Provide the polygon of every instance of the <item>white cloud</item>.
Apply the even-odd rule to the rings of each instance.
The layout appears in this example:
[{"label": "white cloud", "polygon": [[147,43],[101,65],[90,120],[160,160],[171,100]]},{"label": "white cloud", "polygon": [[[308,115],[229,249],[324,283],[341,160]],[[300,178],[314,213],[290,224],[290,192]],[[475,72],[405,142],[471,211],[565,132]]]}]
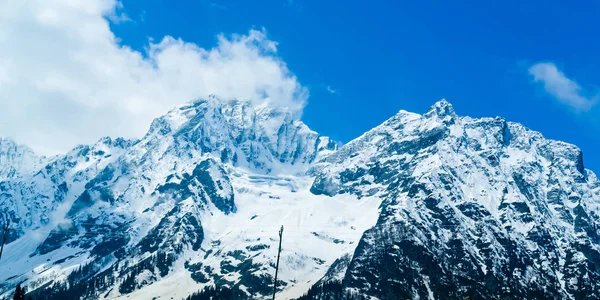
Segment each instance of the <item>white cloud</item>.
[{"label": "white cloud", "polygon": [[327,86],[326,88],[328,92],[332,94],[336,94],[337,92],[338,91],[334,89],[330,86]]},{"label": "white cloud", "polygon": [[538,63],[529,68],[529,74],[532,75],[535,81],[543,83],[545,91],[562,103],[578,111],[589,111],[597,102],[597,95],[591,97],[585,96],[581,86],[576,82],[570,79],[552,63]]},{"label": "white cloud", "polygon": [[168,36],[157,43],[150,42],[146,55],[119,44],[118,38],[111,32],[107,18],[126,20],[126,15],[117,13],[121,4],[115,0],[3,0],[0,12],[0,111],[0,135],[10,136],[42,153],[49,154],[66,151],[77,143],[90,143],[105,135],[113,136],[140,137],[147,129],[152,119],[163,114],[174,106],[192,99],[213,94],[226,98],[245,97],[286,107],[300,115],[308,95],[306,88],[302,87],[277,54],[276,43],[268,39],[263,31],[251,30],[248,34],[229,37],[219,36],[217,46],[209,50]]},{"label": "white cloud", "polygon": [[129,18],[129,17],[126,13],[121,11],[123,8],[123,3],[117,0],[115,6],[111,12],[106,15],[106,16],[112,23],[117,24],[129,22],[132,22],[133,20]]}]

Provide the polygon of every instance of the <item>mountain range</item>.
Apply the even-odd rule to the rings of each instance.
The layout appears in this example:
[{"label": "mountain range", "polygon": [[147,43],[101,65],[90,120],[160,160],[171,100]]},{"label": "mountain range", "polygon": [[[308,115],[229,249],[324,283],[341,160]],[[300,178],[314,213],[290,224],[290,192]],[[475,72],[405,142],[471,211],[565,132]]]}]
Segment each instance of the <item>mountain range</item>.
[{"label": "mountain range", "polygon": [[0,262],[0,297],[10,297],[19,282],[33,298],[45,299],[83,298],[88,299],[183,299],[208,286],[232,288],[252,299],[271,298],[281,225],[283,231],[277,298],[334,299],[344,294],[376,299],[580,299],[600,298],[600,179],[585,167],[582,150],[573,145],[548,139],[522,125],[499,118],[458,117],[451,104],[442,99],[422,115],[401,111],[385,122],[344,145],[313,131],[284,108],[253,104],[245,99],[225,100],[212,96],[179,106],[153,121],[147,133],[139,140],[106,137],[91,145],[80,145],[67,153],[45,158],[7,138],[0,139],[0,207],[4,220],[10,220],[10,230]]}]

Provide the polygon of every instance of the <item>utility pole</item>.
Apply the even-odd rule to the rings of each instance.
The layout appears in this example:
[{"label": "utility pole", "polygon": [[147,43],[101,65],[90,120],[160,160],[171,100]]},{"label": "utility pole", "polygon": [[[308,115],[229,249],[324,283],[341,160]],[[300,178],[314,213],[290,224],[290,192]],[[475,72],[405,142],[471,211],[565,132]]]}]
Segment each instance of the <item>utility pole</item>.
[{"label": "utility pole", "polygon": [[281,228],[279,232],[279,245],[277,258],[275,274],[274,281],[274,287],[273,296],[273,300],[275,300],[276,293],[277,289],[277,280],[279,263],[281,250],[282,240],[282,236],[284,227],[282,225]]},{"label": "utility pole", "polygon": [[3,234],[2,244],[0,248],[0,258],[1,258],[3,250],[4,245],[8,237],[10,221],[7,217],[6,222],[6,224],[4,228],[3,227],[3,231],[2,236]]}]

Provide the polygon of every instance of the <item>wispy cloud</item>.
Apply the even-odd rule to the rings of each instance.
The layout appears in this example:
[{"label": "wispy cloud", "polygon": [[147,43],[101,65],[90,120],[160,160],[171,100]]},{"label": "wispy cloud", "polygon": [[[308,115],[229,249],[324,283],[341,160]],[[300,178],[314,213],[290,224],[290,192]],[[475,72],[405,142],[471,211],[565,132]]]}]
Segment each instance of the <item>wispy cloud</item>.
[{"label": "wispy cloud", "polygon": [[209,2],[209,6],[214,7],[212,8],[222,9],[226,9],[226,6],[215,2]]},{"label": "wispy cloud", "polygon": [[123,5],[121,1],[116,1],[115,4],[114,9],[109,12],[106,17],[113,23],[115,24],[119,24],[133,21],[123,10]]},{"label": "wispy cloud", "polygon": [[114,14],[107,15],[107,17],[111,22],[115,24],[119,24],[134,21],[130,18],[129,18],[127,14],[123,13],[118,14],[114,13]]},{"label": "wispy cloud", "polygon": [[598,101],[599,95],[597,94],[591,96],[587,94],[578,83],[568,77],[556,67],[555,63],[546,62],[544,63],[537,63],[530,67],[528,71],[533,78],[535,82],[542,83],[545,91],[561,103],[570,107],[578,111],[590,111]]},{"label": "wispy cloud", "polygon": [[144,23],[145,22],[146,14],[146,10],[142,10],[142,12],[138,15],[140,16],[138,16],[141,23]]},{"label": "wispy cloud", "polygon": [[332,88],[332,87],[328,85],[327,87],[326,85],[326,89],[329,93],[333,94],[336,94],[337,92],[338,91]]}]

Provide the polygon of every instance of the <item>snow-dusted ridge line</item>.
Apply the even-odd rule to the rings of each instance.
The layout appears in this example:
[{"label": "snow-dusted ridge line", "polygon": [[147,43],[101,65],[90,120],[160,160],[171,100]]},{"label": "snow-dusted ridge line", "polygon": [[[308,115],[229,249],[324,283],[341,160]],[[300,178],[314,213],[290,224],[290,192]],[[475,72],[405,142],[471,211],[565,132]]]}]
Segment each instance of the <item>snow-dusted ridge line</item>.
[{"label": "snow-dusted ridge line", "polygon": [[431,293],[441,299],[460,298],[466,295],[486,299],[494,295],[509,299],[533,298],[587,299],[592,295],[600,295],[600,286],[595,283],[600,276],[596,269],[600,264],[600,183],[594,173],[585,169],[581,149],[569,144],[545,139],[541,134],[500,118],[475,119],[457,116],[448,101],[437,102],[425,115],[401,112],[379,126],[344,146],[317,165],[317,177],[311,189],[314,193],[336,197],[341,194],[368,196],[378,193],[383,200],[377,225],[365,233],[344,276],[343,288],[380,298],[392,294],[406,298],[428,298]]},{"label": "snow-dusted ridge line", "polygon": [[[581,295],[600,290],[593,280],[599,277],[592,265],[600,266],[599,253],[600,183],[593,172],[584,168],[582,151],[573,145],[545,139],[541,134],[498,117],[477,119],[458,116],[449,102],[441,100],[422,115],[401,111],[385,122],[338,149],[331,140],[316,133],[284,109],[253,105],[242,99],[225,101],[211,97],[179,106],[153,122],[147,134],[138,141],[105,138],[91,146],[82,146],[45,162],[34,172],[0,181],[0,205],[18,224],[2,258],[7,270],[0,275],[0,294],[8,295],[16,283],[24,280],[30,290],[67,280],[67,274],[86,264],[86,282],[98,283],[84,297],[144,299],[154,296],[184,297],[208,285],[236,286],[256,297],[269,297],[279,226],[285,225],[281,275],[282,298],[298,297],[318,282],[344,279],[343,289],[379,298],[391,293],[411,298],[449,299],[471,292],[484,298],[496,293],[506,297],[557,297],[567,299],[587,299]],[[77,271],[70,279],[77,283]]]}]

